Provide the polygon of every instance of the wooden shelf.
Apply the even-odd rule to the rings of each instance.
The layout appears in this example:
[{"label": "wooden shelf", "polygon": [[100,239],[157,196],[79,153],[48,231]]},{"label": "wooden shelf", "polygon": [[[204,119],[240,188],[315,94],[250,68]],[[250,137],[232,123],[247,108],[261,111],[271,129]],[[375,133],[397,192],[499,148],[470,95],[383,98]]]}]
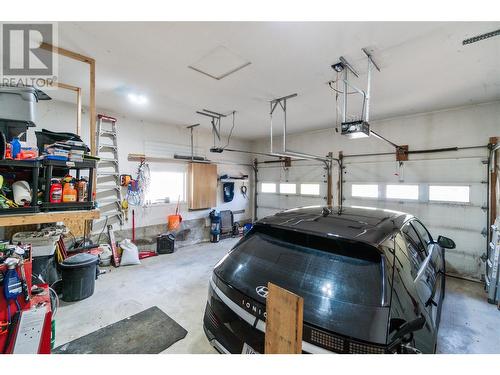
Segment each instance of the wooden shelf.
[{"label": "wooden shelf", "polygon": [[81,210],[79,211],[51,212],[45,213],[26,214],[6,215],[0,216],[0,227],[23,225],[50,223],[56,222],[79,221],[98,219],[100,216],[100,210]]}]

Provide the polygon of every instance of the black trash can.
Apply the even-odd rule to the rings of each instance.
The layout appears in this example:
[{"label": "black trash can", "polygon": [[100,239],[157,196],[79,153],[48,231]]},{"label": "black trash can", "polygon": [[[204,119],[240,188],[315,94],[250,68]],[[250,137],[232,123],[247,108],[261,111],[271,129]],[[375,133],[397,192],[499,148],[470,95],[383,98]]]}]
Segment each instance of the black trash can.
[{"label": "black trash can", "polygon": [[62,272],[63,295],[62,299],[67,302],[79,301],[89,297],[93,294],[95,285],[96,273],[98,260],[97,256],[85,253],[81,253],[70,257],[63,261],[60,265]]}]

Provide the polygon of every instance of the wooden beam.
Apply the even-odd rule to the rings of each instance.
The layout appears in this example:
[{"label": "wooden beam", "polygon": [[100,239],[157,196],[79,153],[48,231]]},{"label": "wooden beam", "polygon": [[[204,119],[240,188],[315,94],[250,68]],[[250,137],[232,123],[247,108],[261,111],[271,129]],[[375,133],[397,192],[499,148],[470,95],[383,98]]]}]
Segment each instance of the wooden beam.
[{"label": "wooden beam", "polygon": [[100,216],[100,210],[89,210],[81,211],[73,211],[55,212],[31,214],[5,215],[0,216],[0,227],[23,225],[38,224],[58,222],[72,221],[76,220],[80,221],[98,219]]},{"label": "wooden beam", "polygon": [[[90,63],[90,100],[89,107],[90,105],[89,114],[90,121],[89,126],[90,131],[91,155],[95,156],[97,151],[96,148],[96,122],[97,118],[96,107],[96,103],[95,80],[95,62],[93,59]],[[94,191],[96,185],[94,182]]]},{"label": "wooden beam", "polygon": [[268,295],[266,301],[266,313],[265,354],[302,354],[302,348],[303,312],[303,298],[289,291],[271,283],[268,283]]},{"label": "wooden beam", "polygon": [[54,82],[53,85],[54,86],[68,90],[77,92],[80,88],[79,87],[64,83],[60,82]]},{"label": "wooden beam", "polygon": [[408,161],[408,156],[409,146],[407,145],[400,145],[396,150],[396,161]]},{"label": "wooden beam", "polygon": [[93,63],[95,64],[95,60],[93,58],[71,51],[67,50],[63,48],[52,45],[44,42],[40,46],[40,48],[47,50],[60,55],[63,56],[79,61],[90,64]]}]

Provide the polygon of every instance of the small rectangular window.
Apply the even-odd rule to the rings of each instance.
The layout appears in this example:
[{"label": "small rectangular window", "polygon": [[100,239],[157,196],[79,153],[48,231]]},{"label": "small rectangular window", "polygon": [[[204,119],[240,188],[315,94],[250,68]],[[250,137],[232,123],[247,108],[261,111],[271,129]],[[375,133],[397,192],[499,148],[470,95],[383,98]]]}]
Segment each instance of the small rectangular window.
[{"label": "small rectangular window", "polygon": [[280,183],[280,194],[296,194],[296,184],[290,183]]},{"label": "small rectangular window", "polygon": [[276,193],[276,184],[274,183],[261,183],[261,192],[264,193]]},{"label": "small rectangular window", "polygon": [[468,203],[470,202],[470,186],[446,186],[430,185],[429,188],[429,201],[453,202]]},{"label": "small rectangular window", "polygon": [[303,195],[313,195],[317,196],[320,195],[320,185],[318,184],[301,184],[300,187],[300,194]]},{"label": "small rectangular window", "polygon": [[386,185],[386,198],[391,199],[417,200],[418,200],[419,196],[419,185],[401,185]]},{"label": "small rectangular window", "polygon": [[184,202],[186,199],[186,172],[182,171],[151,171],[150,176],[150,185],[146,196],[146,200],[151,203],[156,203],[165,202],[176,203],[177,201]]},{"label": "small rectangular window", "polygon": [[378,189],[378,185],[376,184],[353,184],[352,187],[351,191],[351,195],[354,197],[374,198],[378,198],[379,194]]}]

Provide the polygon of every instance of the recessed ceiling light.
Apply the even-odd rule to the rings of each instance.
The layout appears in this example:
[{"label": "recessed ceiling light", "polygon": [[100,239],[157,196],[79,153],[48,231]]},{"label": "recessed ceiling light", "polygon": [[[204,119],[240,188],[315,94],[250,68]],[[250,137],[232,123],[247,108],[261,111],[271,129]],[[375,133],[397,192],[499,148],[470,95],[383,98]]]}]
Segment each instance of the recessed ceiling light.
[{"label": "recessed ceiling light", "polygon": [[147,103],[148,101],[147,97],[143,95],[131,93],[128,94],[128,98],[132,103],[143,105]]}]

